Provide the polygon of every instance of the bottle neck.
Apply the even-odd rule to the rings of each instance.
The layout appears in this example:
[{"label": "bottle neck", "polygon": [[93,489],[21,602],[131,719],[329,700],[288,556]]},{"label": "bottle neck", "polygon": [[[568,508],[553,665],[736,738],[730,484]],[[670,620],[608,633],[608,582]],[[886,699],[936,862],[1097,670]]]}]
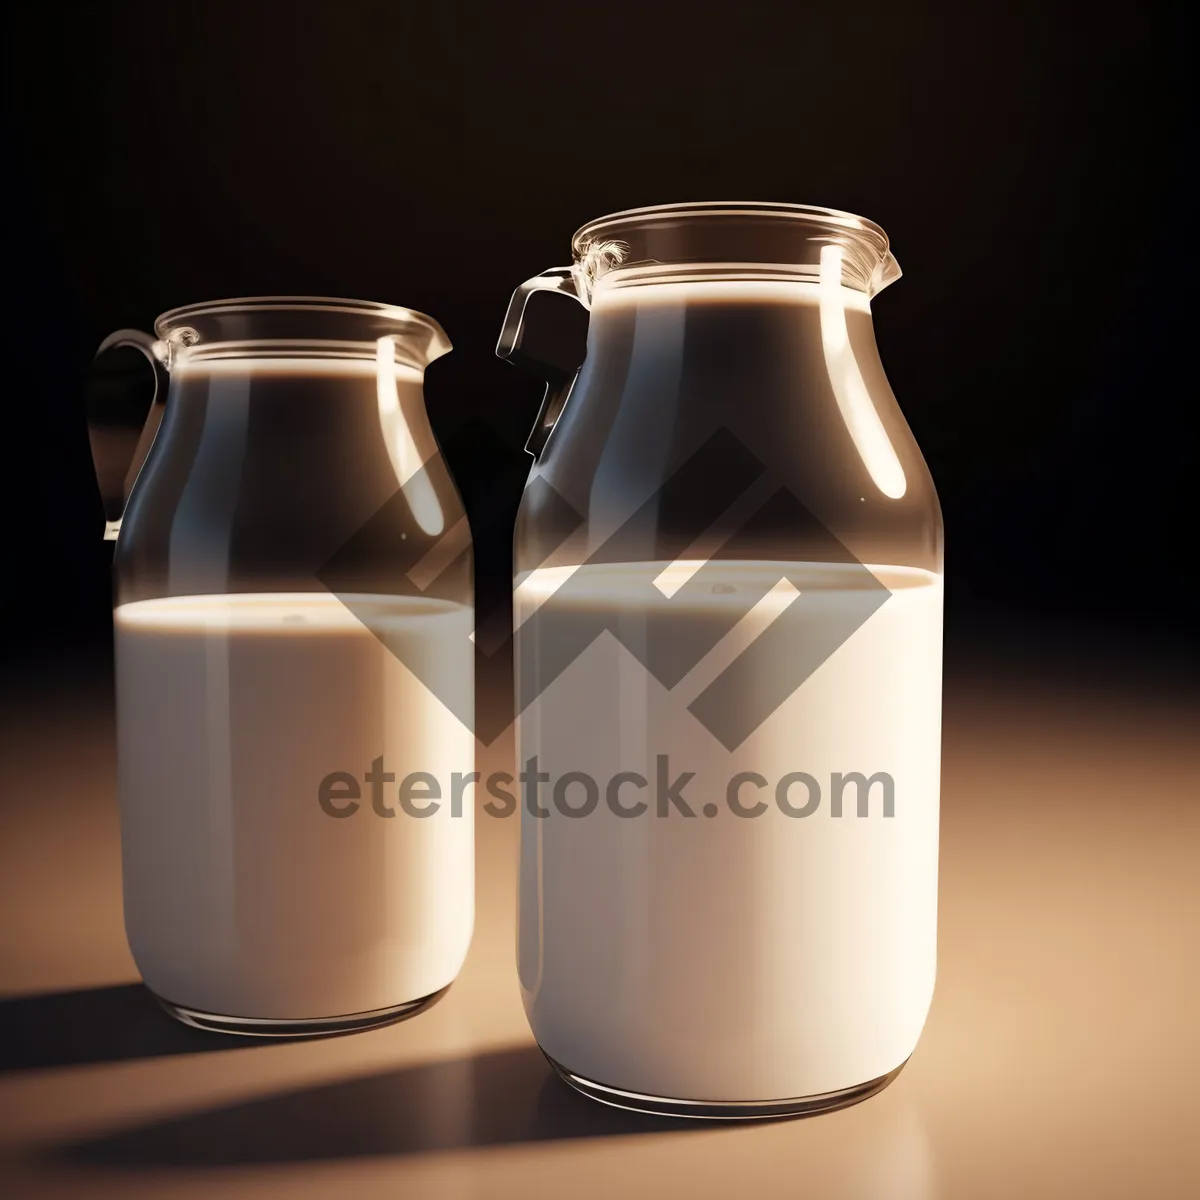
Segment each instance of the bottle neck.
[{"label": "bottle neck", "polygon": [[589,545],[602,541],[642,505],[652,506],[658,523],[673,521],[672,511],[698,507],[672,497],[670,481],[678,470],[701,460],[717,441],[724,447],[698,485],[700,494],[718,493],[738,462],[748,475],[737,494],[750,488],[750,477],[769,490],[783,488],[819,512],[867,512],[867,495],[899,499],[920,467],[914,443],[887,384],[875,341],[869,302],[863,292],[811,282],[714,280],[598,289],[593,306],[586,360],[536,471],[588,524]]},{"label": "bottle neck", "polygon": [[403,584],[403,578],[463,517],[461,501],[441,457],[424,408],[420,371],[369,360],[231,358],[175,363],[162,425],[130,501],[117,546],[122,598],[230,591],[302,591],[323,585],[334,566],[354,582],[341,590],[375,591]]},{"label": "bottle neck", "polygon": [[242,418],[275,423],[282,439],[293,422],[328,424],[331,428],[352,427],[365,437],[377,422],[386,444],[412,441],[423,460],[436,450],[424,402],[422,370],[389,359],[380,361],[364,358],[277,354],[257,356],[177,358],[171,371],[170,406],[191,410],[191,418],[227,423],[240,413]]},{"label": "bottle neck", "polygon": [[880,372],[869,299],[862,291],[811,281],[712,279],[599,288],[593,300],[585,374],[602,376],[608,387],[641,383],[633,392],[649,402],[669,402],[683,409],[696,402],[737,407],[767,400],[795,404],[815,396],[810,381],[845,369],[847,353],[869,372]]},{"label": "bottle neck", "polygon": [[748,278],[729,273],[699,278],[694,276],[680,277],[665,274],[636,281],[602,281],[592,295],[591,308],[593,318],[632,308],[647,311],[653,308],[693,309],[698,311],[708,306],[751,308],[781,307],[829,307],[870,316],[870,300],[865,292],[837,283],[823,282],[815,276],[799,275],[793,278]]}]

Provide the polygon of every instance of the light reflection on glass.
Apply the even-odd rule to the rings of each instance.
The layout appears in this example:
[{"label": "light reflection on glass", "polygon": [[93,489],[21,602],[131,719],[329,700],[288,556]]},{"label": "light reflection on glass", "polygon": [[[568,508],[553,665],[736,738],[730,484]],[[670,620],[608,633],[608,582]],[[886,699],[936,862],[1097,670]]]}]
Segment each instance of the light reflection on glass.
[{"label": "light reflection on glass", "polygon": [[843,418],[857,451],[873,481],[882,493],[892,499],[902,498],[907,488],[905,474],[875,409],[850,344],[842,288],[843,250],[838,246],[825,246],[820,252],[820,315],[822,343],[828,374]]},{"label": "light reflection on glass", "polygon": [[394,339],[384,336],[376,342],[376,374],[379,417],[385,444],[395,472],[417,523],[423,531],[431,536],[438,536],[444,530],[444,517],[428,473],[422,470],[424,464],[401,406],[397,381]]}]

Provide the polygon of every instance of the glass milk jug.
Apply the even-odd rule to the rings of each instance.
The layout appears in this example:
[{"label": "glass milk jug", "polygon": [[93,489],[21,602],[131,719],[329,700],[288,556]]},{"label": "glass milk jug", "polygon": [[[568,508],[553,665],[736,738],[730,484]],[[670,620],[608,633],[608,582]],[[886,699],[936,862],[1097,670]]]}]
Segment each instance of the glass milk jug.
[{"label": "glass milk jug", "polygon": [[450,344],[434,320],[406,309],[348,300],[283,297],[223,301],[177,309],[157,318],[154,336],[123,330],[101,346],[136,345],[154,365],[159,388],[142,433],[115,412],[92,413],[91,434],[114,556],[119,793],[126,934],[135,960],[150,990],[184,1022],[231,1032],[294,1035],[368,1027],[409,1012],[453,981],[464,959],[473,924],[473,815],[452,777],[472,772],[473,594],[470,536],[460,498],[437,450],[422,398],[423,371]]},{"label": "glass milk jug", "polygon": [[[883,231],[870,221],[834,210],[781,204],[709,203],[638,209],[593,221],[573,236],[574,265],[533,278],[514,294],[497,352],[547,379],[546,398],[528,446],[535,458],[520,508],[514,549],[518,750],[523,793],[517,966],[526,1010],[539,1045],[565,1080],[596,1099],[631,1108],[705,1117],[757,1117],[843,1106],[886,1086],[913,1052],[931,1002],[935,976],[942,634],[942,524],[933,482],[885,377],[872,330],[872,299],[900,274]],[[539,322],[530,299],[542,289],[568,294],[590,310],[586,357],[580,368]]]}]

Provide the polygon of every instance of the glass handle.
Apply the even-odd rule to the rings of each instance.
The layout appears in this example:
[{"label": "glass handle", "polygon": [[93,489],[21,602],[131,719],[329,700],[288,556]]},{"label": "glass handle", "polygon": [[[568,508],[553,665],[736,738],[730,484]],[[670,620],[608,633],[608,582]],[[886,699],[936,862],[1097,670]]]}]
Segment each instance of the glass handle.
[{"label": "glass handle", "polygon": [[587,304],[576,267],[564,267],[549,270],[527,281],[514,291],[504,321],[496,349],[496,355],[546,382],[546,389],[536,420],[525,447],[536,460],[540,455],[565,405],[580,369],[579,338],[569,336],[571,331],[548,326],[532,328],[526,320],[528,302],[535,292],[555,292],[570,296],[586,309]]},{"label": "glass handle", "polygon": [[116,541],[119,532],[126,502],[152,446],[160,424],[169,386],[169,351],[166,344],[139,330],[123,329],[113,333],[100,344],[95,357],[117,347],[132,347],[141,351],[155,371],[155,391],[147,413],[143,416],[125,396],[119,403],[93,404],[89,406],[88,425],[93,461],[103,503],[105,519],[104,540]]}]

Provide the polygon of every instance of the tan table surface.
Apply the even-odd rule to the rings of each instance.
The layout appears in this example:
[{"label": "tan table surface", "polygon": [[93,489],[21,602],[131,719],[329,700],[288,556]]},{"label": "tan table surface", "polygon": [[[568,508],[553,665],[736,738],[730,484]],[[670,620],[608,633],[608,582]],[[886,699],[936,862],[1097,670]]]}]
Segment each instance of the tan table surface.
[{"label": "tan table surface", "polygon": [[[1091,678],[1064,686],[985,671],[949,680],[945,729],[939,979],[927,1030],[907,1068],[885,1093],[848,1110],[802,1120],[747,1125],[675,1123],[623,1114],[577,1097],[552,1077],[532,1044],[517,992],[514,957],[516,819],[479,819],[477,929],[465,970],[441,1003],[413,1020],[352,1037],[273,1045],[207,1035],[175,1025],[140,990],[122,932],[111,718],[103,692],[10,692],[3,717],[0,817],[0,1190],[3,1195],[552,1197],[749,1196],[916,1200],[931,1197],[1179,1197],[1200,1195],[1200,965],[1200,705],[1179,693]],[[490,749],[484,769],[501,769],[511,744]]]}]

